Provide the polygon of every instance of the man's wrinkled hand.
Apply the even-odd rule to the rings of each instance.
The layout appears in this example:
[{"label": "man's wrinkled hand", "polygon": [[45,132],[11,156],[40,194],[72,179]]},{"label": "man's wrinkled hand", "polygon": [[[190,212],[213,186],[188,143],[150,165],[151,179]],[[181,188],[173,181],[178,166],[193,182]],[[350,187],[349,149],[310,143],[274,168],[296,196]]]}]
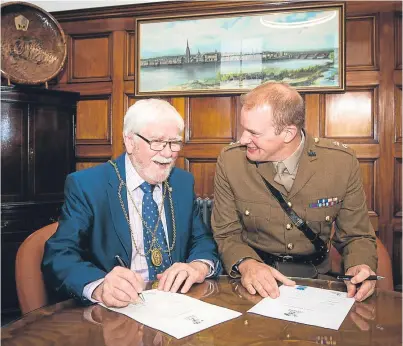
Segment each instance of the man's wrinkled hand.
[{"label": "man's wrinkled hand", "polygon": [[[345,281],[347,288],[348,297],[354,297],[358,301],[362,301],[372,295],[375,289],[376,280],[365,280],[371,275],[376,275],[371,269],[368,265],[358,265],[351,267],[346,271],[346,275],[351,275],[354,277],[349,281]],[[356,286],[360,284],[360,287]]]},{"label": "man's wrinkled hand", "polygon": [[159,280],[158,289],[167,292],[177,292],[181,286],[183,283],[183,285],[180,291],[182,293],[187,293],[191,287],[195,283],[202,283],[208,274],[210,269],[208,265],[199,261],[195,261],[190,263],[175,263],[161,274],[156,275],[158,280]]},{"label": "man's wrinkled hand", "polygon": [[106,275],[104,281],[93,291],[92,298],[100,302],[109,307],[124,307],[131,303],[136,303],[139,298],[138,294],[142,292],[145,286],[144,281],[140,275],[134,272],[129,269],[118,266],[116,266],[113,270]]},{"label": "man's wrinkled hand", "polygon": [[241,274],[241,283],[251,295],[258,293],[263,297],[269,296],[272,298],[277,298],[280,294],[277,282],[275,281],[277,280],[288,286],[294,286],[296,283],[286,277],[274,268],[253,259],[247,259],[239,265],[239,270]]}]

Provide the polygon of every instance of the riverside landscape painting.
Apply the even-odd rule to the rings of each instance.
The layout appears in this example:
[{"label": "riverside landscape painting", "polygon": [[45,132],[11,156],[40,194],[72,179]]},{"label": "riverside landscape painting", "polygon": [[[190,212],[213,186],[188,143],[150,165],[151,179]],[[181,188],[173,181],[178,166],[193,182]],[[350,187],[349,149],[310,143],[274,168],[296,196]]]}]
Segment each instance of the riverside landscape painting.
[{"label": "riverside landscape painting", "polygon": [[243,93],[267,81],[285,82],[302,91],[315,91],[344,90],[344,4],[328,6],[292,9],[286,9],[248,14],[228,14],[220,16],[206,16],[179,18],[137,19],[137,31],[135,89],[137,95],[170,95]]}]

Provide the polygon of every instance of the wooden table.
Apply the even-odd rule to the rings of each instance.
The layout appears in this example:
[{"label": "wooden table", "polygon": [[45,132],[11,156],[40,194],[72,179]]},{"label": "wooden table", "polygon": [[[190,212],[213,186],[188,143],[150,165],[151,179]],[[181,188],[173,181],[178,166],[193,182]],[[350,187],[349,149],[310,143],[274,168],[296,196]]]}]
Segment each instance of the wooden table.
[{"label": "wooden table", "polygon": [[[240,317],[179,340],[163,333],[142,325],[127,317],[95,305],[88,307],[77,306],[75,302],[71,300],[37,310],[26,315],[20,319],[3,327],[1,337],[3,346],[18,345],[66,345],[81,346],[88,345],[129,346],[142,345],[146,346],[179,345],[310,345],[316,344],[325,345],[378,345],[385,346],[402,344],[402,293],[378,290],[364,303],[355,303],[338,331],[268,318],[245,312],[262,298],[248,294],[238,281],[223,276],[216,280],[208,280],[202,284],[194,286],[189,295],[210,303],[236,310],[244,314]],[[345,291],[344,283],[321,280],[304,279],[296,281],[300,284],[336,290]]]}]

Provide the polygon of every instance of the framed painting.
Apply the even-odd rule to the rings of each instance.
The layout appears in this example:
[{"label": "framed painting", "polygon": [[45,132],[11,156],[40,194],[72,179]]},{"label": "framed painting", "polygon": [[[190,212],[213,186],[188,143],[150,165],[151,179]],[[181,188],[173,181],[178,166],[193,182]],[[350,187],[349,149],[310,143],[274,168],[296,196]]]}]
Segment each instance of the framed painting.
[{"label": "framed painting", "polygon": [[295,5],[265,10],[241,12],[237,11],[209,14],[138,18],[136,22],[135,77],[135,96],[164,96],[216,94],[237,94],[244,93],[263,83],[270,81],[289,83],[301,92],[344,91],[345,85],[345,3],[322,3],[317,5]]}]

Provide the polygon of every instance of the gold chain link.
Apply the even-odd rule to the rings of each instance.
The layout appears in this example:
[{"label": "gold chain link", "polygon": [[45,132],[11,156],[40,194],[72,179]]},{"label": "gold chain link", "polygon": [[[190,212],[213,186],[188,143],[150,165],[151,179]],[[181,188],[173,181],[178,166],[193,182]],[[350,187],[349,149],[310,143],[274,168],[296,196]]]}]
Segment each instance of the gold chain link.
[{"label": "gold chain link", "polygon": [[[118,195],[121,207],[130,230],[132,241],[135,247],[137,253],[144,257],[151,253],[153,249],[159,249],[165,252],[170,253],[174,248],[176,241],[176,227],[173,204],[171,192],[171,189],[167,181],[163,181],[164,189],[162,200],[161,207],[159,211],[159,216],[154,231],[151,230],[143,219],[126,184],[121,177],[120,173],[117,166],[112,160],[107,161],[113,166],[118,177],[119,183]],[[152,239],[149,250],[145,253],[141,253],[138,248],[134,238],[134,233],[132,229],[128,213],[126,211],[121,193],[123,186],[126,186],[126,190],[133,204],[135,209],[139,216],[146,231],[150,233],[152,237]],[[161,216],[163,207],[163,204],[167,191],[168,190],[173,227],[173,239],[171,247],[168,247],[169,243],[166,250],[163,249],[161,245],[157,243],[156,232],[158,228],[158,225],[161,220]]]}]

